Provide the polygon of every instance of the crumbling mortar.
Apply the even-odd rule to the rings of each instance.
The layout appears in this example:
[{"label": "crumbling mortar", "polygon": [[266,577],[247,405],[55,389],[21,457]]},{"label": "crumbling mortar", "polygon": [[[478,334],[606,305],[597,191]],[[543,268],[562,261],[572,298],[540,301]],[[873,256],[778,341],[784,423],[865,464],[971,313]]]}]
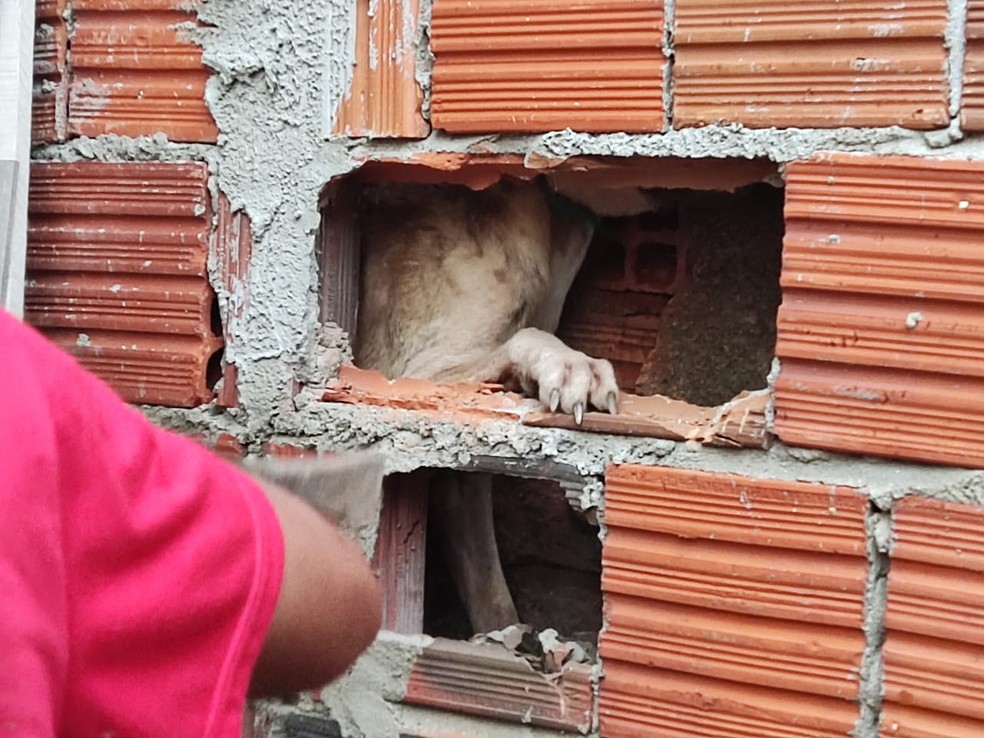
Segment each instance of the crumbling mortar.
[{"label": "crumbling mortar", "polygon": [[672,130],[673,126],[675,49],[674,44],[675,22],[676,0],[664,0],[664,9],[663,54],[665,58],[663,73],[663,97],[664,119],[664,131]]},{"label": "crumbling mortar", "polygon": [[181,162],[196,161],[207,162],[211,172],[218,166],[219,154],[216,146],[210,144],[178,143],[169,141],[163,133],[157,133],[150,136],[126,137],[110,134],[104,134],[97,137],[75,137],[63,143],[36,144],[31,153],[32,160],[39,161],[71,162],[90,161],[113,163],[144,162]]},{"label": "crumbling mortar", "polygon": [[430,46],[430,32],[433,4],[433,0],[420,0],[420,11],[418,17],[417,33],[415,40],[416,55],[415,64],[415,77],[422,94],[422,100],[421,113],[424,120],[430,122],[431,118],[430,114],[432,98],[431,76],[435,58]]},{"label": "crumbling mortar", "polygon": [[859,676],[859,697],[860,713],[854,732],[855,738],[878,738],[883,696],[884,661],[883,650],[885,635],[885,614],[887,603],[888,574],[890,566],[889,543],[892,533],[891,514],[873,502],[869,507],[866,518],[868,568],[863,607],[865,644]]},{"label": "crumbling mortar", "polygon": [[949,112],[951,117],[959,132],[959,117],[962,106],[964,80],[963,76],[966,56],[966,37],[968,6],[967,0],[948,0],[948,16],[944,34],[944,46],[947,51],[947,72],[950,96],[949,103]]},{"label": "crumbling mortar", "polygon": [[423,140],[402,142],[362,139],[350,142],[350,155],[357,161],[377,159],[408,160],[419,154],[471,154],[485,156],[505,155],[523,157],[532,168],[543,167],[542,161],[558,161],[577,156],[599,156],[615,158],[642,157],[657,159],[667,157],[690,159],[765,159],[781,165],[808,158],[819,152],[838,152],[879,155],[903,155],[950,159],[984,160],[984,133],[968,136],[956,135],[949,129],[927,132],[912,131],[898,127],[878,128],[802,129],[749,129],[737,124],[671,130],[658,134],[588,134],[566,130],[539,135],[519,136],[490,134],[475,136],[451,136],[436,130]]},{"label": "crumbling mortar", "polygon": [[581,508],[603,507],[603,480],[608,465],[628,463],[851,487],[865,491],[873,503],[884,512],[897,500],[912,495],[984,508],[984,470],[928,465],[899,460],[857,456],[786,446],[778,441],[768,450],[711,448],[692,443],[525,426],[512,419],[463,424],[388,407],[312,402],[300,410],[286,409],[268,416],[268,425],[256,425],[242,409],[222,409],[213,405],[190,409],[145,406],[141,408],[152,421],[185,433],[213,435],[229,433],[252,454],[260,454],[265,443],[292,445],[324,451],[356,450],[373,446],[383,451],[387,458],[387,473],[408,472],[421,468],[466,468],[475,457],[490,456],[535,462],[550,461],[576,469],[584,480]]}]

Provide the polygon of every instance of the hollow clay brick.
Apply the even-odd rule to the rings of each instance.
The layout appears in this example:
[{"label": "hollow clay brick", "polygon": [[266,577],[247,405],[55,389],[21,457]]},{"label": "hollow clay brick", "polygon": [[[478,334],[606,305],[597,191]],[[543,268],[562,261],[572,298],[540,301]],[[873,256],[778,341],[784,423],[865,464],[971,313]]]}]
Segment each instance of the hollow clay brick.
[{"label": "hollow clay brick", "polygon": [[[911,496],[894,506],[895,539],[888,581],[888,602],[885,619],[887,631],[884,648],[885,722],[882,735],[973,737],[984,734],[984,711],[980,699],[980,686],[984,681],[984,615],[981,611],[980,582],[984,573],[984,509]],[[932,721],[932,715],[943,717]]]},{"label": "hollow clay brick", "polygon": [[453,132],[530,132],[558,130],[649,132],[664,129],[663,80],[666,62],[662,51],[663,31],[662,3],[649,0],[542,0],[533,5],[515,0],[436,0],[432,11],[431,46],[435,59],[432,75],[431,121],[435,128]]},{"label": "hollow clay brick", "polygon": [[602,588],[605,594],[606,625],[599,642],[605,673],[600,692],[601,735],[607,738],[641,735],[647,730],[681,738],[726,726],[733,734],[771,736],[829,736],[849,734],[857,717],[856,699],[864,638],[861,628],[867,564],[865,550],[867,497],[849,488],[674,469],[628,465],[610,468],[607,474]]},{"label": "hollow clay brick", "polygon": [[964,129],[970,131],[984,131],[984,0],[968,0],[967,8],[966,51],[964,66],[961,123]]},{"label": "hollow clay brick", "polygon": [[[240,333],[241,323],[250,299],[249,288],[249,271],[252,252],[252,236],[249,217],[242,211],[232,211],[230,202],[225,195],[220,195],[218,202],[218,214],[216,227],[212,234],[211,251],[216,255],[225,302],[223,317],[223,338],[227,347],[233,344]],[[238,369],[235,363],[229,362],[227,353],[223,367],[222,386],[216,398],[223,407],[238,407]]]},{"label": "hollow clay brick", "polygon": [[211,398],[209,366],[223,342],[212,330],[214,298],[205,270],[211,216],[205,163],[37,163],[32,166],[30,198],[25,311],[27,320],[42,329],[52,339],[106,381],[130,402],[193,407]]},{"label": "hollow clay brick", "polygon": [[67,132],[68,67],[67,63],[68,31],[63,15],[66,9],[64,0],[53,0],[49,2],[39,2],[36,6],[36,18],[32,102],[32,141],[50,143],[64,140]]},{"label": "hollow clay brick", "polygon": [[549,676],[536,672],[525,659],[507,651],[498,645],[464,643],[437,638],[415,661],[404,699],[406,703],[578,733],[588,733],[592,724],[593,690],[590,665],[575,663],[565,665],[559,674]]},{"label": "hollow clay brick", "polygon": [[788,165],[782,283],[783,300],[778,317],[777,355],[782,366],[775,388],[775,431],[786,444],[966,466],[984,466],[984,343],[979,339],[984,326],[980,305],[984,297],[984,255],[979,246],[984,230],[984,163],[918,158],[823,153],[810,160]]},{"label": "hollow clay brick", "polygon": [[355,57],[351,67],[349,85],[334,110],[332,134],[353,137],[386,138],[424,138],[430,129],[421,112],[423,94],[416,77],[416,49],[419,0],[358,0],[355,4]]},{"label": "hollow clay brick", "polygon": [[184,27],[195,22],[194,13],[188,10],[188,4],[156,0],[149,2],[118,1],[74,3],[74,31],[71,39],[73,78],[69,94],[68,126],[70,134],[92,136],[103,134],[135,136],[163,133],[172,141],[215,142],[217,129],[204,100],[205,85],[210,73],[201,63],[201,48],[193,42]]},{"label": "hollow clay brick", "polygon": [[823,127],[899,125],[919,129],[944,127],[949,123],[946,54],[943,35],[947,19],[947,0],[845,0],[834,3],[824,0],[802,0],[790,4],[757,0],[676,0],[673,127],[679,128],[718,123],[741,123],[750,127]]}]

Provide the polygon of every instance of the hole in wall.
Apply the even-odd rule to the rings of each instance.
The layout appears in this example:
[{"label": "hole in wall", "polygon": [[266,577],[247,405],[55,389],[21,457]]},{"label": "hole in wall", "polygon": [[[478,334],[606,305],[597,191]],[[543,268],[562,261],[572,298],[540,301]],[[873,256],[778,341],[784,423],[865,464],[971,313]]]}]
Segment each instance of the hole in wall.
[{"label": "hole in wall", "polygon": [[[500,561],[521,622],[539,632],[552,628],[564,639],[595,645],[602,624],[601,565],[601,546],[597,528],[571,507],[560,484],[554,481],[494,474],[492,482],[493,514]],[[424,595],[424,632],[431,636],[464,639],[472,637],[474,633],[448,568],[442,543],[443,532],[436,522],[440,516],[430,513],[427,541]]]},{"label": "hole in wall", "polygon": [[225,352],[221,348],[211,354],[207,362],[205,375],[207,387],[211,390],[215,388],[220,379],[223,377],[224,367],[223,357]]},{"label": "hole in wall", "polygon": [[[612,362],[621,390],[638,395],[661,395],[706,407],[723,404],[743,391],[765,389],[774,352],[783,230],[783,189],[759,181],[734,187],[733,191],[714,191],[714,169],[700,182],[703,188],[643,187],[653,206],[630,216],[599,218],[585,259],[568,292],[556,334],[571,347]],[[363,350],[362,336],[357,335],[360,289],[381,293],[380,285],[360,283],[360,259],[377,221],[411,224],[418,238],[429,238],[435,259],[447,258],[448,248],[438,224],[420,224],[420,210],[411,204],[426,192],[436,192],[434,182],[402,181],[389,170],[363,181],[356,177],[336,183],[326,191],[319,247],[322,261],[322,316],[348,330],[361,366],[379,369]],[[472,235],[498,228],[491,191],[445,182],[440,190],[457,193]],[[414,288],[426,311],[440,312],[441,306],[433,302],[434,285],[419,284]],[[578,184],[578,191],[606,192],[621,180],[609,178],[595,188]],[[401,270],[399,251],[387,256],[387,273]],[[405,290],[383,309],[390,315],[412,290]],[[736,185],[725,166],[720,186]],[[401,363],[390,374],[417,374]],[[385,345],[407,340],[405,335],[391,335]],[[429,172],[436,183],[450,174]],[[423,348],[434,336],[416,336]],[[494,269],[487,279],[490,284],[496,280]],[[405,269],[411,280],[415,270]]]}]

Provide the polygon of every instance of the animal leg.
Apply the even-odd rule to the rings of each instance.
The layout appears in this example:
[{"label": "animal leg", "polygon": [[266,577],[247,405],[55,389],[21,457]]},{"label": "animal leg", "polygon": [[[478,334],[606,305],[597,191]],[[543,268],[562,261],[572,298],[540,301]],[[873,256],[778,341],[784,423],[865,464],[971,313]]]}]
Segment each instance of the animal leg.
[{"label": "animal leg", "polygon": [[493,524],[491,477],[486,474],[443,471],[435,476],[431,490],[436,496],[436,504],[431,509],[436,513],[442,533],[442,540],[446,562],[475,632],[481,633],[499,629],[518,622],[519,618],[502,569]]}]

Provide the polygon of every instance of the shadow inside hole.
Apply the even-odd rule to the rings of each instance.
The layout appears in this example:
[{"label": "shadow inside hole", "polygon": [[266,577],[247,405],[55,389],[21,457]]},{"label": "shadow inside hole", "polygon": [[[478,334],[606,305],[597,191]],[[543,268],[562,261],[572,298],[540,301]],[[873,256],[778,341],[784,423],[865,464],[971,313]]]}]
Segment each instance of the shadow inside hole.
[{"label": "shadow inside hole", "polygon": [[[493,513],[501,564],[521,621],[539,631],[553,627],[563,638],[595,643],[602,624],[601,549],[597,527],[590,524],[570,506],[560,485],[556,482],[496,475],[493,480]],[[430,526],[427,539],[424,609],[424,631],[428,635],[467,640],[474,634],[444,560],[440,539],[442,532],[435,522],[439,516],[429,515]]]}]

